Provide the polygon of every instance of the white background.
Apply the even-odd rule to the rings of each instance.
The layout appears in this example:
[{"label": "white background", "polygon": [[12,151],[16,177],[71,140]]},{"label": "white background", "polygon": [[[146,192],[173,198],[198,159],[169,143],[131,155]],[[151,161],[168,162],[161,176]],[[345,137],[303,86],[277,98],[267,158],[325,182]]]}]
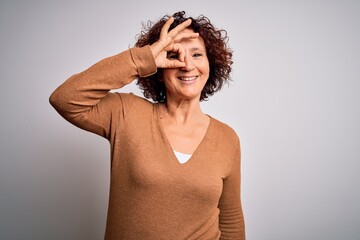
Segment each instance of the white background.
[{"label": "white background", "polygon": [[[234,50],[233,82],[202,105],[205,112],[233,127],[240,137],[242,146],[242,196],[248,240],[301,240],[305,239],[354,240],[360,238],[360,162],[360,95],[360,2],[347,0],[283,1],[212,1],[205,0],[157,1],[13,1],[0,1],[0,111],[0,239],[89,239],[103,239],[108,197],[110,157],[108,141],[93,134],[80,130],[63,120],[48,103],[48,98],[53,90],[74,73],[80,72],[99,60],[122,51],[134,45],[136,34],[140,32],[142,22],[157,20],[164,15],[184,9],[189,16],[207,15],[217,28],[226,28],[230,37],[229,45]],[[132,84],[122,90],[141,94],[136,85]]]}]

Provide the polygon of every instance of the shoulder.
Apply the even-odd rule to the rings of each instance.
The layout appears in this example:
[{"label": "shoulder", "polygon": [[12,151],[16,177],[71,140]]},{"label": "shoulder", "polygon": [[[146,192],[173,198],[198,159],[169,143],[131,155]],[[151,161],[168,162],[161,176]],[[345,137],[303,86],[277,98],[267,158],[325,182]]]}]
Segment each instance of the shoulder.
[{"label": "shoulder", "polygon": [[212,153],[218,159],[222,167],[223,165],[225,170],[224,172],[224,176],[228,176],[230,174],[231,170],[234,165],[235,161],[239,161],[240,147],[240,143],[239,138],[235,130],[227,124],[223,122],[211,117],[211,121],[212,126],[211,130],[211,134],[209,134],[211,145],[210,145]]},{"label": "shoulder", "polygon": [[112,113],[119,112],[122,114],[126,114],[133,111],[134,110],[145,113],[147,109],[149,110],[153,108],[153,103],[146,99],[142,97],[140,97],[132,93],[110,92],[101,100],[102,101],[98,104],[105,108],[109,109]]},{"label": "shoulder", "polygon": [[129,93],[114,92],[110,94],[113,96],[111,98],[117,99],[121,101],[123,102],[121,103],[128,105],[130,108],[132,105],[136,105],[139,107],[143,106],[144,107],[148,107],[153,105],[154,104],[150,101],[142,97],[138,96],[131,92]]},{"label": "shoulder", "polygon": [[154,107],[154,103],[142,97],[138,96],[133,93],[123,93],[115,92],[111,94],[113,94],[115,98],[116,98],[122,102],[120,104],[122,107],[121,111],[123,111],[123,113],[129,117],[129,116],[133,116],[137,119],[139,116],[146,117],[144,116],[149,116],[153,114]]},{"label": "shoulder", "polygon": [[238,135],[234,129],[232,127],[225,123],[217,119],[210,116],[213,126],[214,131],[213,132],[215,136],[214,137],[218,138],[221,142],[226,143],[233,146],[234,148],[238,148],[240,143],[240,141]]}]

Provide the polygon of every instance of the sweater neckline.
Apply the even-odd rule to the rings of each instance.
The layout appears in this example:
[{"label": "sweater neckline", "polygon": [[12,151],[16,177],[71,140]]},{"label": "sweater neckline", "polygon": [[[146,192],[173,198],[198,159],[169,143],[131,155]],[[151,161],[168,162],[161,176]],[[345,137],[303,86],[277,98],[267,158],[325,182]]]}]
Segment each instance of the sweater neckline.
[{"label": "sweater neckline", "polygon": [[204,136],[189,159],[184,163],[179,163],[179,162],[169,141],[166,135],[163,127],[160,121],[159,104],[160,103],[156,103],[155,105],[156,115],[156,120],[157,126],[165,143],[166,146],[164,150],[167,154],[171,155],[170,159],[178,165],[183,166],[191,164],[197,156],[201,150],[203,145],[205,145],[211,128],[213,124],[213,119],[210,115],[206,114],[210,119],[210,121]]}]

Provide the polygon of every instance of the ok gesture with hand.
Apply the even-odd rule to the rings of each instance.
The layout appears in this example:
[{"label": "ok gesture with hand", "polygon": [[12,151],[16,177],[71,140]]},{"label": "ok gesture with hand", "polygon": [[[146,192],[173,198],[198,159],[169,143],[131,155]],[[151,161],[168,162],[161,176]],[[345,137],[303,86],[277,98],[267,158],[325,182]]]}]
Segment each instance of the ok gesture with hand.
[{"label": "ok gesture with hand", "polygon": [[[174,17],[170,17],[161,29],[160,36],[157,42],[153,43],[150,47],[154,57],[156,64],[157,68],[180,68],[185,66],[185,52],[180,43],[178,43],[184,39],[188,39],[200,37],[198,33],[190,32],[183,32],[183,30],[187,28],[191,23],[191,18],[180,24],[170,31],[169,30],[170,26],[174,21]],[[177,53],[178,59],[173,58],[169,59],[167,56],[168,52],[172,52]]]}]

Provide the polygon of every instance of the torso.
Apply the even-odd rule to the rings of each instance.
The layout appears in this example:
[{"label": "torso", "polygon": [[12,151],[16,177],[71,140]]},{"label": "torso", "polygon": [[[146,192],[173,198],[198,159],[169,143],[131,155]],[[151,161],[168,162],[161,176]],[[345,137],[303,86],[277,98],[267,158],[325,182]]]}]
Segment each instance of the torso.
[{"label": "torso", "polygon": [[[112,151],[109,207],[107,222],[106,239],[219,239],[220,235],[219,221],[220,212],[219,201],[224,190],[224,180],[233,166],[234,158],[237,148],[236,136],[232,129],[213,118],[206,115],[198,115],[195,122],[174,130],[173,122],[161,117],[158,104],[151,104],[143,99],[122,94],[121,98],[124,105],[124,111],[114,111],[119,114],[120,123],[112,128],[110,143]],[[185,164],[180,164],[171,148],[186,153],[194,153]],[[185,141],[187,148],[176,149],[180,140]],[[127,113],[125,119],[120,116],[123,112]]]}]

